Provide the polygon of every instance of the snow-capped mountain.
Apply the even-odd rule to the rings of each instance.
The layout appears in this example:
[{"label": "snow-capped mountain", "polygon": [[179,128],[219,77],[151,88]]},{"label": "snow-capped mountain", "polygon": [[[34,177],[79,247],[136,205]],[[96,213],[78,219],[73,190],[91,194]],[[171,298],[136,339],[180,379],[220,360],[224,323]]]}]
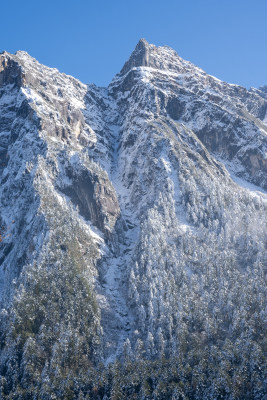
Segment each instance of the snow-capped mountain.
[{"label": "snow-capped mountain", "polygon": [[[169,47],[156,47],[141,39],[129,59],[107,88],[85,85],[72,77],[42,65],[22,50],[13,55],[4,51],[0,56],[0,227],[0,298],[1,320],[0,355],[1,397],[16,399],[85,398],[97,386],[99,398],[109,398],[116,388],[117,360],[140,367],[143,363],[179,363],[178,382],[165,397],[156,397],[157,384],[151,382],[149,395],[145,395],[143,377],[135,397],[127,393],[112,398],[259,398],[265,391],[263,376],[264,351],[265,295],[267,179],[267,86],[251,90],[221,81],[181,58]],[[104,365],[112,371],[112,383],[99,391]],[[96,374],[89,386],[88,371],[93,368]],[[163,372],[157,382],[164,383]]]}]

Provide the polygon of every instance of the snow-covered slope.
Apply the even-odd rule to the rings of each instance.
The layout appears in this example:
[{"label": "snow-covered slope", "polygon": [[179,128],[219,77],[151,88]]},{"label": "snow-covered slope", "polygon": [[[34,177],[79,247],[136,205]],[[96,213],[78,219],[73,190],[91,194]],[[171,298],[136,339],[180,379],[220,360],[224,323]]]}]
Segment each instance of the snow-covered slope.
[{"label": "snow-covered slope", "polygon": [[185,359],[199,347],[208,348],[212,344],[224,352],[229,340],[234,348],[241,331],[245,334],[243,346],[262,345],[263,337],[258,332],[248,341],[250,328],[263,325],[264,270],[266,264],[267,152],[267,99],[265,87],[250,90],[218,80],[179,56],[170,47],[156,47],[141,39],[129,59],[107,88],[85,85],[73,78],[40,64],[22,50],[13,55],[5,52],[0,55],[0,203],[1,241],[0,245],[1,373],[5,382],[3,392],[17,394],[18,387],[26,392],[30,380],[41,393],[54,385],[55,368],[60,379],[85,373],[92,364],[101,361],[108,364],[122,357],[154,359],[163,356],[183,355]]}]

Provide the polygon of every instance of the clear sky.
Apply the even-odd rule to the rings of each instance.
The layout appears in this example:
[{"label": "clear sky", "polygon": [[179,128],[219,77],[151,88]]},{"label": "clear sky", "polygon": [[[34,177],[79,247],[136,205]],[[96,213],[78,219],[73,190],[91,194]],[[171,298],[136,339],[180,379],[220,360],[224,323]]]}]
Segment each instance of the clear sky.
[{"label": "clear sky", "polygon": [[158,45],[168,45],[176,50],[180,56],[194,63],[210,74],[231,83],[236,83],[247,87],[267,84],[267,0],[160,0],[15,0],[1,1],[0,14],[0,51],[5,50],[13,53],[19,50],[25,50],[42,63],[74,76],[85,83],[94,83],[101,86],[106,86],[128,58],[140,38],[144,37],[151,43]]}]

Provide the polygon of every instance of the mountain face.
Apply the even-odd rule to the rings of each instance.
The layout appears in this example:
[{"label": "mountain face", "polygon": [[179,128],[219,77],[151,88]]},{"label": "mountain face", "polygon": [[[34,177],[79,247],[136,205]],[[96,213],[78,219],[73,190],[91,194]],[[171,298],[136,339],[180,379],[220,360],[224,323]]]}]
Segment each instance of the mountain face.
[{"label": "mountain face", "polygon": [[171,48],[151,45],[141,39],[126,63],[107,88],[86,85],[71,77],[42,65],[22,50],[13,55],[5,52],[0,55],[0,327],[0,398],[7,399],[151,399],[263,399],[267,389],[264,385],[266,303],[267,113],[267,86],[250,90],[218,80],[177,55]]}]

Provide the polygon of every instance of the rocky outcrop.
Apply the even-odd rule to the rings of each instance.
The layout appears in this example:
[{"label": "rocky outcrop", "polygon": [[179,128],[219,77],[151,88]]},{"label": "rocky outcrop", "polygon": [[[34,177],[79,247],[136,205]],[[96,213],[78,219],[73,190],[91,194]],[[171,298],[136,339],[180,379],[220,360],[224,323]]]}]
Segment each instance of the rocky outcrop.
[{"label": "rocky outcrop", "polygon": [[22,71],[21,65],[14,60],[14,58],[10,57],[9,53],[5,52],[4,52],[0,54],[0,87],[8,84],[15,85],[19,87],[23,85],[24,79],[24,75]]},{"label": "rocky outcrop", "polygon": [[116,223],[120,216],[120,209],[116,193],[108,178],[84,168],[85,169],[79,170],[69,167],[66,172],[66,175],[69,179],[70,184],[60,188],[61,191],[71,198],[73,204],[79,208],[79,211],[83,217],[92,222],[98,229],[106,234],[108,238],[111,238]]}]

